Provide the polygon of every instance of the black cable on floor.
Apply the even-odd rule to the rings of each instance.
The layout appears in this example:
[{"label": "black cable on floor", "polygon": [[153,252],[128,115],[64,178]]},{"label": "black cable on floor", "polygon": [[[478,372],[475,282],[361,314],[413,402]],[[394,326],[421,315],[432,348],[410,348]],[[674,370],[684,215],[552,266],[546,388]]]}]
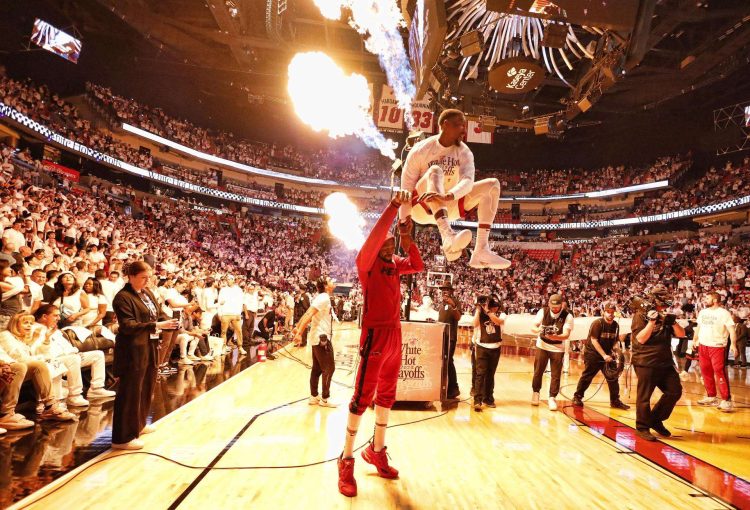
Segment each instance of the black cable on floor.
[{"label": "black cable on floor", "polygon": [[[261,470],[270,469],[297,469],[316,466],[328,463],[339,459],[337,457],[305,464],[273,466],[238,466],[218,467],[214,465],[204,466],[195,466],[184,463],[157,453],[142,451],[133,451],[102,458],[87,466],[75,475],[48,493],[19,508],[22,510],[40,502],[53,494],[63,488],[72,481],[92,467],[109,460],[126,456],[137,455],[145,455],[159,458],[185,468],[194,470],[219,471]],[[395,428],[419,423],[439,418],[447,415],[449,411],[446,410],[436,415],[407,422],[388,426],[387,428]],[[274,411],[290,405],[304,401],[307,398],[303,398],[265,411],[254,416],[251,421],[260,416]],[[368,440],[354,450],[355,452],[362,449],[374,439],[373,435]],[[466,402],[471,399],[459,400],[459,403]]]}]

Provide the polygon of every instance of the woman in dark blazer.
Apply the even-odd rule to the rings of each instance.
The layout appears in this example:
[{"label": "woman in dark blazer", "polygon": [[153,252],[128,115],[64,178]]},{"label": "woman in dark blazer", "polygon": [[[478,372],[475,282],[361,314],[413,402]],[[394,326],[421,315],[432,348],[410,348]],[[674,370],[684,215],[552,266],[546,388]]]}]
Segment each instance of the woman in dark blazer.
[{"label": "woman in dark blazer", "polygon": [[113,301],[113,308],[118,320],[119,330],[116,339],[113,371],[119,382],[114,407],[112,445],[115,449],[135,450],[143,448],[143,442],[139,438],[140,434],[152,432],[154,426],[146,426],[146,421],[150,408],[157,372],[159,334],[161,330],[175,330],[178,326],[178,320],[168,318],[161,311],[157,300],[151,292],[146,288],[151,274],[151,267],[143,261],[136,261],[127,267],[125,274],[128,278],[128,282],[116,295]]}]

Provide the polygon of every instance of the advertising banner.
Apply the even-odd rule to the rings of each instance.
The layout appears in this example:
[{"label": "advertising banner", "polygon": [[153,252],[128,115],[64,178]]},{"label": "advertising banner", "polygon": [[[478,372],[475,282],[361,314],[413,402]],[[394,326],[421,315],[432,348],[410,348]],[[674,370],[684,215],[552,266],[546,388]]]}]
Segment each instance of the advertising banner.
[{"label": "advertising banner", "polygon": [[43,168],[48,172],[53,172],[62,175],[71,181],[76,182],[80,182],[80,173],[77,171],[56,163],[47,160],[43,160]]},{"label": "advertising banner", "polygon": [[402,322],[402,361],[396,395],[396,401],[442,401],[442,389],[444,385],[443,359],[444,343],[444,323],[428,323]]}]

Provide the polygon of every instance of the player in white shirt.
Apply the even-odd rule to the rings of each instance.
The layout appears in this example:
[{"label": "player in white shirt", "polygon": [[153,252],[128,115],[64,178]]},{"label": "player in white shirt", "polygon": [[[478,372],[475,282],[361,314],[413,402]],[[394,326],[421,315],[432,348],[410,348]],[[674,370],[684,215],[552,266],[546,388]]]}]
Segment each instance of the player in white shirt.
[{"label": "player in white shirt", "polygon": [[[699,405],[710,406],[718,405],[719,409],[724,412],[731,412],[733,408],[725,362],[727,345],[727,339],[731,339],[731,350],[735,359],[737,359],[736,332],[734,321],[730,313],[720,305],[721,300],[719,294],[715,292],[710,292],[703,297],[703,302],[706,307],[699,312],[693,340],[693,347],[699,349],[699,359],[702,376],[707,396],[697,402]],[[722,401],[718,403],[715,377],[718,381],[719,390]]]},{"label": "player in white shirt", "polygon": [[[336,407],[336,404],[329,401],[331,380],[335,370],[334,353],[331,341],[332,337],[332,326],[333,316],[330,301],[330,295],[335,287],[335,282],[329,278],[322,278],[315,283],[318,293],[307,310],[293,330],[293,334],[295,343],[301,343],[303,333],[309,324],[311,328],[308,337],[312,350],[313,365],[311,369],[310,386],[311,395],[309,401],[309,405],[319,405],[323,407]],[[320,397],[318,391],[318,384],[322,374],[322,391]]]},{"label": "player in white shirt", "polygon": [[538,405],[539,401],[543,375],[549,362],[551,375],[548,405],[550,410],[555,412],[558,408],[556,398],[560,388],[560,382],[563,363],[565,342],[568,340],[573,329],[573,316],[564,306],[562,295],[554,294],[548,299],[548,305],[539,310],[535,318],[531,333],[538,334],[536,346],[534,374],[532,384],[532,405]]},{"label": "player in white shirt", "polygon": [[500,185],[498,179],[490,178],[474,182],[475,171],[473,154],[466,144],[461,141],[464,137],[466,120],[461,110],[447,109],[442,112],[439,118],[440,134],[428,138],[416,144],[407,157],[401,177],[401,188],[412,192],[413,200],[401,205],[399,213],[401,232],[411,232],[411,220],[421,224],[436,224],[441,234],[442,247],[448,261],[456,261],[471,241],[472,235],[470,229],[455,233],[448,223],[465,217],[465,212],[477,207],[478,225],[476,242],[469,266],[477,268],[507,269],[511,265],[510,261],[492,252],[489,247],[489,233],[497,211],[500,192]]}]

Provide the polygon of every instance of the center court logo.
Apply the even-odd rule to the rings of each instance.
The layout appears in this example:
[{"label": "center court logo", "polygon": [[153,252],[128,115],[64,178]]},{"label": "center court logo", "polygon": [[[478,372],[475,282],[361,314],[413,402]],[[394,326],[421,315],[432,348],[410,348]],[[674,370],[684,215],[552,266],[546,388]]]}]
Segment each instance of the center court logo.
[{"label": "center court logo", "polygon": [[515,67],[512,67],[509,71],[508,69],[507,75],[508,77],[512,77],[516,75],[517,73],[517,71]]}]

